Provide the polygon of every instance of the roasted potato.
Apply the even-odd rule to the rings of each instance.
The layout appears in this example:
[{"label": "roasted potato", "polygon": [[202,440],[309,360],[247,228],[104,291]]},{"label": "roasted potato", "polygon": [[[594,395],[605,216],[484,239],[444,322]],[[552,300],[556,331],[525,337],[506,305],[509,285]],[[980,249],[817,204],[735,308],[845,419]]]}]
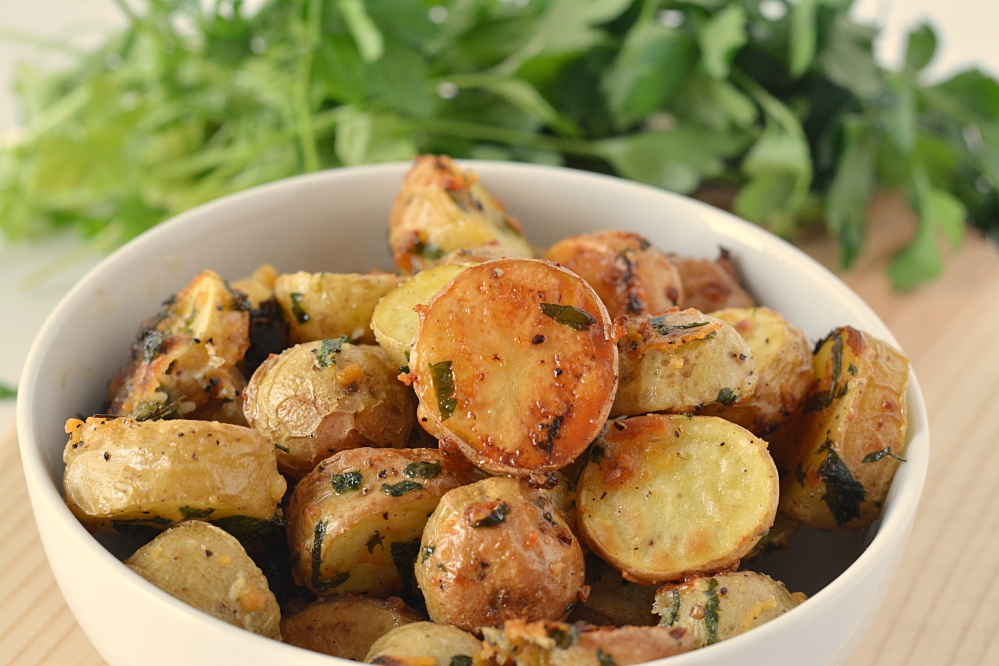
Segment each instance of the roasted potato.
[{"label": "roasted potato", "polygon": [[699,413],[704,415],[719,416],[742,426],[761,437],[773,432],[782,422],[797,412],[808,392],[814,379],[810,349],[804,333],[789,323],[779,314],[765,307],[750,308],[733,308],[716,311],[711,315],[731,325],[746,341],[754,359],[757,384],[751,397],[729,406],[719,402],[704,407]]},{"label": "roasted potato", "polygon": [[574,460],[598,433],[610,409],[617,383],[617,354],[611,320],[593,290],[579,277],[546,261],[523,259],[499,259],[464,269],[426,305],[418,308],[421,319],[413,344],[409,373],[421,405],[418,421],[432,434],[460,449],[471,462],[488,472],[523,476],[557,470]]},{"label": "roasted potato", "polygon": [[781,509],[796,521],[821,529],[854,528],[867,524],[877,517],[906,448],[906,390],[909,372],[909,363],[902,354],[870,335],[847,326],[835,330],[817,346],[813,361],[817,382],[805,403],[802,416],[773,435],[771,444],[779,464],[790,473],[782,480]]},{"label": "roasted potato", "polygon": [[728,639],[765,623],[795,607],[804,599],[804,595],[793,595],[778,581],[756,572],[723,572],[711,577],[695,577],[679,583],[669,583],[660,588],[656,595],[655,612],[661,616],[661,626],[686,628],[697,648]]},{"label": "roasted potato", "polygon": [[496,663],[502,666],[620,666],[643,663],[687,652],[695,646],[684,628],[655,626],[611,628],[597,627],[580,624],[572,625],[560,622],[526,622],[519,620],[510,620],[501,629],[483,628],[483,646],[474,663],[479,666]]},{"label": "roasted potato", "polygon": [[225,280],[212,271],[203,271],[186,287],[165,303],[162,311],[143,325],[132,347],[128,363],[110,383],[110,414],[147,418],[179,417],[202,420],[215,420],[244,426],[241,404],[245,379],[238,367],[248,348],[249,304],[242,295],[233,291]]},{"label": "roasted potato", "polygon": [[617,342],[620,360],[620,382],[610,415],[637,415],[657,411],[677,413],[690,413],[702,406],[717,402],[731,405],[747,400],[753,393],[757,384],[754,357],[746,342],[733,327],[721,320],[691,309],[685,310],[672,309],[658,315],[633,318],[626,322],[624,335]]},{"label": "roasted potato", "polygon": [[325,460],[295,487],[287,507],[287,531],[295,581],[321,596],[364,594],[382,597],[411,588],[413,568],[425,524],[443,494],[471,480],[460,473],[441,469],[439,452],[432,449],[384,449],[360,448],[343,451]]},{"label": "roasted potato", "polygon": [[233,625],[275,640],[281,640],[279,607],[265,577],[246,553],[239,541],[223,530],[198,520],[183,522],[161,534],[137,551],[125,561],[126,566],[167,593],[204,612]]},{"label": "roasted potato", "polygon": [[231,283],[234,289],[246,295],[251,307],[249,321],[249,346],[243,359],[243,372],[245,377],[251,377],[258,367],[272,354],[277,354],[289,347],[290,326],[273,294],[278,272],[273,266],[264,263],[251,276]]},{"label": "roasted potato", "polygon": [[568,528],[565,518],[545,493],[534,489],[521,479],[492,477],[448,492],[442,499],[427,524],[420,545],[420,556],[415,569],[417,582],[423,593],[430,618],[437,622],[452,624],[467,631],[475,631],[484,626],[498,626],[512,617],[528,620],[561,619],[569,613],[584,583],[584,558],[579,542]]},{"label": "roasted potato", "polygon": [[415,404],[411,392],[396,377],[398,373],[381,349],[375,346],[349,344],[344,337],[300,344],[277,355],[270,356],[252,377],[244,395],[244,409],[247,423],[270,436],[279,451],[277,457],[279,470],[295,478],[301,478],[313,470],[320,461],[341,450],[362,447],[403,447],[407,445],[415,422]]},{"label": "roasted potato", "polygon": [[470,248],[463,248],[451,251],[438,260],[435,265],[455,264],[466,265],[472,265],[495,259],[522,256],[522,254],[513,251],[497,241],[491,241],[487,243]]},{"label": "roasted potato", "polygon": [[281,632],[284,642],[305,649],[345,659],[360,661],[364,659],[373,645],[386,634],[399,627],[424,620],[418,612],[408,607],[397,597],[390,597],[386,600],[374,599],[367,597],[348,596],[322,599],[309,605],[296,614],[281,618]]},{"label": "roasted potato", "polygon": [[765,443],[741,427],[715,417],[650,415],[610,422],[591,450],[577,488],[579,534],[592,550],[634,582],[654,584],[700,573],[721,570],[736,564],[772,525],[778,502],[778,475]]},{"label": "roasted potato", "polygon": [[406,176],[389,215],[389,241],[396,265],[405,272],[414,272],[431,266],[450,251],[477,247],[496,241],[512,256],[533,257],[533,250],[525,239],[519,222],[505,212],[504,208],[479,182],[475,173],[461,170],[449,157],[426,155],[416,158],[414,167]]},{"label": "roasted potato", "polygon": [[586,556],[586,584],[589,588],[588,596],[575,606],[568,619],[571,622],[580,622],[600,626],[651,626],[659,623],[659,617],[652,612],[656,591],[655,587],[630,582],[624,578],[620,572],[608,565],[595,555],[591,553]]},{"label": "roasted potato", "polygon": [[545,253],[544,259],[554,262],[577,274],[592,286],[607,308],[610,316],[652,314],[683,304],[680,276],[667,257],[640,235],[619,231],[605,231],[574,236],[559,241]]},{"label": "roasted potato", "polygon": [[427,303],[456,275],[465,268],[461,265],[448,264],[434,267],[420,272],[381,299],[374,311],[371,323],[375,338],[397,369],[408,365],[412,340],[420,321],[419,317],[414,308]]},{"label": "roasted potato", "polygon": [[281,521],[281,511],[278,507],[286,489],[285,479],[278,473],[274,445],[265,434],[244,427],[214,422],[174,420],[140,422],[128,417],[90,417],[85,422],[71,418],[64,426],[70,437],[64,451],[64,492],[69,508],[89,531],[115,531],[127,535],[161,530],[183,520],[193,518],[209,520],[237,531],[255,522]]},{"label": "roasted potato", "polygon": [[715,261],[672,255],[668,257],[678,272],[683,286],[684,307],[693,308],[709,314],[724,308],[746,308],[753,307],[755,303],[751,295],[742,288],[736,269],[730,259],[730,255],[725,249],[721,249],[720,257]]},{"label": "roasted potato", "polygon": [[399,627],[381,637],[371,648],[364,659],[365,663],[377,664],[384,666],[471,666],[472,658],[481,648],[481,642],[474,636],[455,627],[431,622],[418,622]]},{"label": "roasted potato", "polygon": [[275,282],[274,295],[290,325],[290,340],[294,343],[336,338],[345,335],[356,343],[375,344],[375,337],[370,325],[374,309],[380,299],[401,284],[403,278],[389,273],[347,274],[298,272],[279,276]]},{"label": "roasted potato", "polygon": [[756,543],[751,551],[742,560],[748,561],[767,554],[787,549],[791,535],[801,526],[778,509],[773,525],[764,536]]},{"label": "roasted potato", "polygon": [[230,284],[235,289],[245,294],[251,308],[255,309],[273,297],[273,292],[279,273],[271,264],[262,264],[249,277],[234,281]]}]

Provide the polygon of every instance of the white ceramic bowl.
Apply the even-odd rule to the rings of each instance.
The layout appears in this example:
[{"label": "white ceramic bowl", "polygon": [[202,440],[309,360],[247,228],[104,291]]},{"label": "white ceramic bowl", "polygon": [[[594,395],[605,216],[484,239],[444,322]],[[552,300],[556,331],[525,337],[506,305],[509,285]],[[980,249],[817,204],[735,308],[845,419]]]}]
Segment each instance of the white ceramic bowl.
[{"label": "white ceramic bowl", "polygon": [[[176,600],[130,571],[75,520],[62,500],[63,421],[77,414],[102,410],[108,381],[123,363],[138,326],[169,296],[207,266],[232,279],[247,275],[260,263],[271,262],[283,271],[359,271],[392,266],[386,245],[387,214],[408,164],[395,164],[328,171],[262,186],[194,209],[133,240],[97,266],[65,297],[43,327],[30,352],[18,395],[18,433],[29,493],[46,554],[68,604],[95,647],[112,666],[324,665],[349,663],[265,639],[216,620]],[[751,292],[817,340],[838,325],[852,324],[898,346],[891,333],[864,302],[828,271],[796,249],[765,231],[709,206],[653,188],[590,173],[522,164],[471,162],[486,184],[523,223],[531,242],[543,246],[570,234],[612,228],[642,233],[663,250],[714,258],[720,244],[730,250]],[[843,663],[879,607],[908,538],[926,474],[929,453],[928,422],[918,383],[912,374],[909,386],[909,450],[888,496],[879,526],[848,535],[804,531],[790,550],[764,562],[763,570],[812,595],[807,602],[758,629],[706,648],[666,660],[669,666],[725,666],[832,665]]]}]

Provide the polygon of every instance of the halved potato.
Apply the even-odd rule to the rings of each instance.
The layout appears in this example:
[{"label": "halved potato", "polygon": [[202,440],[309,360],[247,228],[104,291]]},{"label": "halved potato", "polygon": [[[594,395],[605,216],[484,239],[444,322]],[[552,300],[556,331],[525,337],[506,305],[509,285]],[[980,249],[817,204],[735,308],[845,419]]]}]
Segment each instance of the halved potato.
[{"label": "halved potato", "polygon": [[491,241],[484,244],[469,248],[456,249],[446,254],[436,262],[436,266],[449,264],[472,265],[495,259],[522,256],[522,254],[514,251],[497,241]]},{"label": "halved potato", "polygon": [[556,243],[544,255],[545,259],[556,263],[579,275],[592,286],[607,308],[610,316],[652,314],[683,304],[680,276],[667,257],[640,235],[621,231],[604,231],[595,233],[572,236]]},{"label": "halved potato", "polygon": [[902,354],[870,335],[847,326],[835,330],[818,345],[813,359],[817,384],[804,405],[803,416],[774,433],[772,444],[778,463],[790,472],[781,484],[781,509],[796,521],[821,529],[852,528],[863,526],[877,517],[906,448],[906,390],[909,372],[909,363]]},{"label": "halved potato", "polygon": [[386,273],[354,274],[316,273],[299,272],[279,276],[275,282],[274,295],[291,327],[290,336],[292,342],[297,343],[336,338],[345,335],[356,343],[375,344],[375,338],[370,325],[374,309],[381,298],[396,288],[404,280],[400,276]]},{"label": "halved potato", "polygon": [[389,632],[380,638],[371,648],[364,659],[365,663],[377,664],[385,666],[416,666],[422,664],[429,666],[471,666],[473,657],[481,647],[481,642],[474,636],[455,627],[431,622],[418,622],[399,627]]},{"label": "halved potato", "polygon": [[429,615],[434,621],[454,625],[467,631],[475,631],[484,626],[498,626],[508,619],[561,619],[569,613],[584,582],[584,560],[579,541],[573,536],[564,517],[545,492],[533,489],[522,479],[492,477],[450,491],[444,496],[428,522],[420,546],[420,556],[416,566],[416,580],[423,593]]},{"label": "halved potato", "polygon": [[723,308],[744,308],[753,307],[755,303],[751,295],[742,288],[737,272],[730,258],[729,252],[722,247],[719,259],[715,261],[672,255],[669,258],[679,273],[683,288],[684,307],[697,309],[703,312],[710,313]]},{"label": "halved potato", "polygon": [[611,567],[593,553],[586,555],[586,583],[590,589],[586,599],[577,604],[567,620],[571,622],[582,622],[599,626],[650,626],[659,624],[659,617],[652,612],[657,588],[627,581],[617,569]]},{"label": "halved potato", "polygon": [[661,616],[661,626],[686,628],[696,647],[701,647],[725,640],[768,622],[798,605],[805,595],[791,595],[783,584],[760,573],[744,571],[721,573],[711,577],[695,577],[680,583],[669,583],[660,588],[656,595],[655,612]]},{"label": "halved potato", "polygon": [[741,427],[715,417],[651,415],[611,421],[590,452],[589,461],[576,488],[580,537],[603,559],[624,573],[627,580],[652,584],[730,567],[746,554],[773,523],[778,501],[778,474],[764,442]]},{"label": "halved potato", "polygon": [[230,284],[233,288],[245,294],[252,308],[257,309],[265,302],[273,297],[273,292],[279,272],[271,264],[261,264],[249,277],[234,281]]},{"label": "halved potato", "polygon": [[237,540],[227,532],[199,520],[185,521],[164,532],[135,552],[125,563],[130,569],[176,598],[208,614],[240,628],[280,641],[280,609],[265,577]]},{"label": "halved potato", "polygon": [[415,406],[412,394],[397,378],[397,371],[381,349],[375,346],[349,344],[344,337],[300,344],[277,355],[270,356],[252,377],[244,395],[244,410],[248,424],[270,436],[278,450],[278,465],[282,472],[296,478],[304,477],[322,460],[339,451],[363,446],[401,448],[407,445],[415,422]]},{"label": "halved potato", "polygon": [[421,536],[428,518],[446,492],[470,481],[460,473],[441,469],[439,452],[432,449],[384,449],[358,448],[340,452],[324,461],[300,482],[291,495],[287,509],[287,533],[295,581],[321,596],[356,594],[383,596],[410,589]]},{"label": "halved potato", "polygon": [[389,215],[389,241],[396,265],[403,271],[414,272],[431,266],[449,252],[464,248],[474,248],[495,241],[514,256],[533,257],[533,250],[523,236],[522,228],[517,220],[506,214],[504,207],[479,183],[476,173],[461,170],[448,156],[423,155],[416,158],[413,169],[407,174]]},{"label": "halved potato", "polygon": [[728,323],[744,338],[751,351],[755,365],[757,384],[752,396],[743,401],[729,405],[717,403],[704,407],[699,413],[706,415],[719,416],[742,426],[761,437],[772,432],[784,421],[798,411],[814,380],[811,355],[807,339],[803,332],[789,323],[778,313],[765,307],[750,308],[731,308],[716,311],[711,315]]},{"label": "halved potato", "polygon": [[599,431],[608,414],[617,384],[617,354],[612,323],[596,294],[581,278],[546,261],[523,259],[499,259],[464,269],[420,311],[421,323],[414,338],[409,373],[422,407],[419,422],[432,434],[460,449],[474,464],[489,472],[522,476],[557,470],[575,459]]},{"label": "halved potato", "polygon": [[127,535],[161,530],[183,520],[195,518],[217,522],[236,531],[255,522],[281,522],[281,511],[278,506],[286,489],[285,479],[278,473],[274,445],[266,435],[250,428],[215,422],[172,420],[142,422],[126,417],[90,417],[85,422],[70,418],[65,427],[70,437],[63,454],[65,498],[70,509],[89,531],[115,531]]},{"label": "halved potato", "polygon": [[702,406],[716,402],[732,404],[749,399],[757,385],[754,359],[750,348],[734,328],[721,320],[692,309],[681,310],[675,308],[657,315],[636,317],[625,323],[625,335],[617,342],[620,358],[620,383],[610,415],[636,415],[658,411],[677,413],[690,413]]}]

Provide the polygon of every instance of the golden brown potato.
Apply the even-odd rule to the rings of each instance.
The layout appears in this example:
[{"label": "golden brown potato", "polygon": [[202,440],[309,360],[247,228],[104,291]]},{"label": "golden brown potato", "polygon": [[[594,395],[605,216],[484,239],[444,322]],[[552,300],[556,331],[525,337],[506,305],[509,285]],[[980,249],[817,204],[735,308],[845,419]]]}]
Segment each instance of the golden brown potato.
[{"label": "golden brown potato", "polygon": [[522,256],[522,254],[515,252],[497,241],[491,241],[482,245],[454,250],[446,254],[434,264],[438,266],[448,264],[473,265],[495,259]]},{"label": "golden brown potato", "polygon": [[773,523],[778,501],[778,474],[764,442],[741,427],[715,417],[650,415],[611,422],[593,446],[576,490],[580,536],[594,552],[623,573],[628,580],[653,584],[730,567],[746,554]]},{"label": "golden brown potato", "polygon": [[148,532],[148,528],[161,530],[183,520],[193,518],[210,520],[237,533],[256,522],[281,521],[281,511],[278,507],[286,489],[285,479],[278,473],[274,445],[266,435],[245,427],[215,422],[175,420],[141,422],[127,417],[90,417],[85,422],[70,418],[65,425],[70,438],[63,453],[65,498],[70,509],[89,531],[115,531],[127,535]]},{"label": "golden brown potato", "polygon": [[345,659],[360,661],[364,659],[373,645],[385,635],[398,627],[419,622],[423,619],[418,612],[406,606],[402,600],[396,597],[390,597],[386,600],[351,596],[322,599],[313,603],[294,615],[281,618],[281,632],[284,642],[305,649]]},{"label": "golden brown potato", "polygon": [[511,619],[501,629],[483,628],[483,646],[474,663],[479,666],[495,663],[504,666],[620,666],[643,663],[687,652],[694,646],[685,629],[656,626],[605,628],[583,625],[572,625],[560,622],[527,622]]},{"label": "golden brown potato", "polygon": [[603,231],[597,233],[576,235],[559,241],[545,253],[544,258],[560,265],[577,274],[592,286],[607,308],[610,316],[653,314],[683,304],[680,275],[667,258],[644,238],[636,234],[619,231]]},{"label": "golden brown potato", "polygon": [[725,249],[721,249],[721,256],[715,261],[697,259],[673,255],[669,257],[679,273],[683,288],[684,307],[693,308],[709,314],[724,308],[749,308],[755,305],[754,299],[740,285],[738,274]]},{"label": "golden brown potato", "polygon": [[375,344],[375,339],[371,326],[372,313],[380,299],[401,284],[403,278],[389,273],[347,274],[298,272],[279,276],[275,282],[274,295],[291,327],[290,340],[295,343],[336,338],[345,335],[356,343]]},{"label": "golden brown potato", "polygon": [[202,420],[215,420],[244,426],[241,404],[245,379],[237,367],[248,349],[249,305],[243,296],[233,291],[225,280],[212,271],[206,270],[194,278],[190,284],[165,303],[160,313],[144,323],[132,348],[129,361],[109,385],[110,413],[141,418],[179,417]]},{"label": "golden brown potato", "polygon": [[430,618],[437,622],[452,624],[467,631],[475,631],[484,626],[498,626],[512,617],[528,620],[560,619],[568,615],[584,582],[584,560],[579,541],[574,537],[561,513],[543,492],[531,488],[525,480],[493,477],[447,492],[426,525],[420,546],[420,556],[415,569],[417,582],[423,593]]},{"label": "golden brown potato", "polygon": [[805,403],[802,416],[771,436],[774,455],[781,467],[791,472],[783,480],[781,491],[781,509],[793,519],[819,529],[854,528],[867,524],[877,517],[906,448],[906,392],[909,370],[908,359],[885,343],[867,334],[847,326],[835,330],[818,345],[814,357],[814,367],[817,383]]},{"label": "golden brown potato", "polygon": [[360,594],[385,597],[392,593],[410,589],[421,536],[428,518],[446,492],[469,481],[467,476],[441,468],[439,451],[431,449],[382,449],[360,448],[343,451],[325,460],[299,483],[291,495],[287,509],[287,533],[295,581],[321,596]]},{"label": "golden brown potato", "polygon": [[388,666],[471,666],[472,658],[481,648],[481,642],[472,635],[455,627],[431,622],[418,622],[400,627],[386,634],[373,645],[363,662]]},{"label": "golden brown potato", "polygon": [[506,249],[511,256],[533,257],[533,250],[524,238],[520,223],[505,212],[504,208],[478,181],[477,175],[468,171],[463,171],[447,156],[424,155],[416,158],[414,167],[406,176],[389,216],[389,241],[396,265],[405,272],[414,272],[431,266],[450,251],[466,248],[475,248],[495,241]]},{"label": "golden brown potato", "polygon": [[625,334],[617,343],[620,359],[620,384],[610,415],[637,415],[657,411],[677,413],[690,413],[702,406],[716,402],[731,404],[744,401],[752,395],[757,385],[754,359],[750,348],[734,328],[721,320],[691,309],[685,310],[672,309],[660,314],[630,319],[625,325]]},{"label": "golden brown potato", "polygon": [[577,457],[599,431],[608,414],[617,383],[617,356],[611,321],[593,290],[580,278],[543,260],[499,259],[464,269],[426,305],[419,308],[421,323],[414,338],[409,373],[422,407],[418,420],[432,434],[458,448],[472,463],[489,472],[523,476],[557,470]]},{"label": "golden brown potato", "polygon": [[237,540],[227,532],[199,520],[185,521],[164,532],[134,553],[125,563],[129,568],[167,593],[202,611],[237,627],[277,640],[281,640],[279,607],[265,577]]},{"label": "golden brown potato", "polygon": [[247,423],[270,436],[279,451],[277,457],[279,470],[295,478],[300,478],[311,472],[320,461],[341,450],[362,447],[403,447],[407,445],[415,422],[415,405],[410,391],[396,378],[397,372],[381,349],[375,346],[349,344],[344,337],[301,344],[268,358],[252,377],[244,395],[244,407]]},{"label": "golden brown potato", "polygon": [[248,277],[230,283],[233,288],[245,294],[250,304],[251,308],[256,309],[272,297],[277,278],[279,274],[271,264],[262,264]]},{"label": "golden brown potato", "polygon": [[586,556],[586,583],[590,589],[586,599],[577,604],[568,618],[569,622],[580,622],[600,626],[651,626],[659,623],[659,618],[652,611],[657,588],[627,581],[620,572],[608,565],[595,555],[591,553]]},{"label": "golden brown potato", "polygon": [[725,640],[768,622],[798,605],[803,596],[797,598],[786,590],[783,584],[760,573],[745,571],[720,573],[712,577],[696,577],[677,583],[666,584],[657,592],[655,610],[660,615],[662,627],[684,627],[698,648]]},{"label": "golden brown potato", "polygon": [[791,535],[798,529],[799,524],[778,509],[773,525],[748,554],[742,560],[748,561],[767,554],[787,549]]},{"label": "golden brown potato", "polygon": [[742,426],[762,437],[772,432],[784,421],[798,411],[814,380],[811,353],[804,333],[789,323],[779,314],[765,307],[751,308],[732,308],[716,311],[711,315],[731,325],[746,341],[754,359],[757,382],[753,395],[741,402],[730,405],[716,403],[704,407],[699,413],[704,415],[719,416]]}]

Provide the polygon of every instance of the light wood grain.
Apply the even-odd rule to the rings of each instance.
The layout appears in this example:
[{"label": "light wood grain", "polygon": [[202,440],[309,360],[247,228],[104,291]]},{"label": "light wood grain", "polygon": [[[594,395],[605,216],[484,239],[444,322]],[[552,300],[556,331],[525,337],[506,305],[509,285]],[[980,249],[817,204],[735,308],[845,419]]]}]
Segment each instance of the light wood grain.
[{"label": "light wood grain", "polygon": [[[882,609],[846,666],[994,666],[999,663],[999,505],[995,491],[999,484],[999,254],[995,246],[970,232],[962,249],[949,257],[943,278],[906,295],[892,292],[882,268],[911,231],[911,221],[896,198],[882,196],[871,209],[872,230],[867,250],[844,280],[872,306],[898,338],[921,380],[931,423],[931,461],[926,486],[912,535]],[[28,502],[17,446],[12,434],[0,442],[0,572],[0,663],[21,666],[87,666],[104,664],[67,609],[42,552]],[[836,263],[836,247],[827,239],[804,245],[805,250],[830,267]]]}]

